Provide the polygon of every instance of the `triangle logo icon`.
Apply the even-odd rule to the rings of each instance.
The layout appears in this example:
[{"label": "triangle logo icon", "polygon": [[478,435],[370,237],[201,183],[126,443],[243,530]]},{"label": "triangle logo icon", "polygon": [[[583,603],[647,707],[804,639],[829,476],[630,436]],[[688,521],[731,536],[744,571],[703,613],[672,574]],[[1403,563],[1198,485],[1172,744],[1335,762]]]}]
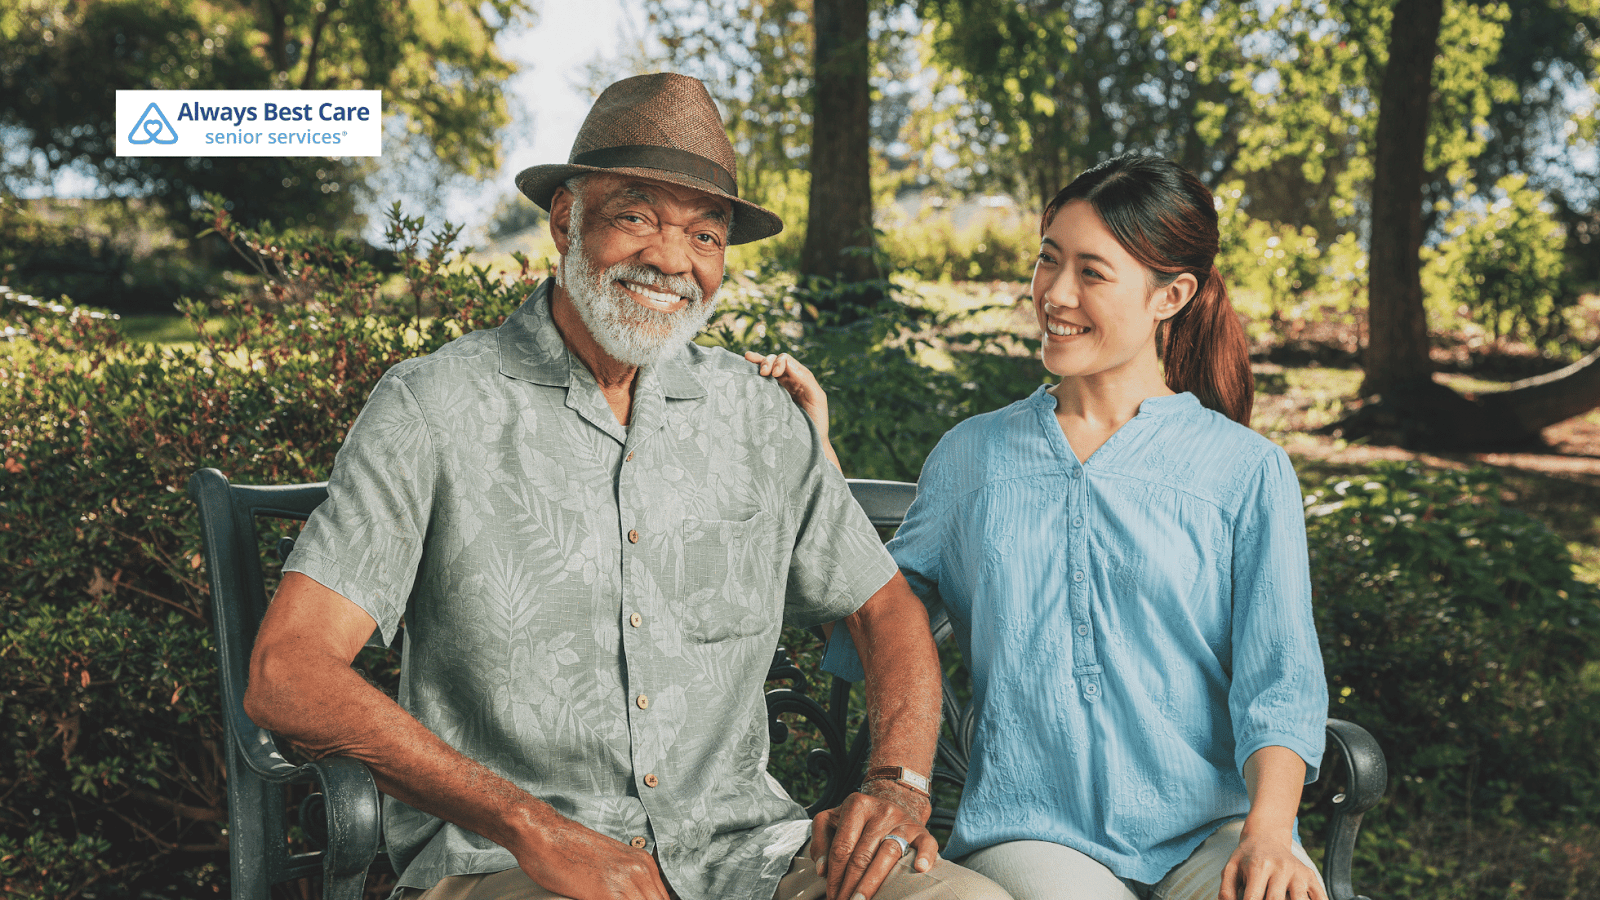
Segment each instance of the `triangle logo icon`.
[{"label": "triangle logo icon", "polygon": [[141,145],[152,143],[166,145],[175,144],[178,140],[178,136],[174,128],[156,103],[152,102],[135,123],[128,136],[129,144]]}]

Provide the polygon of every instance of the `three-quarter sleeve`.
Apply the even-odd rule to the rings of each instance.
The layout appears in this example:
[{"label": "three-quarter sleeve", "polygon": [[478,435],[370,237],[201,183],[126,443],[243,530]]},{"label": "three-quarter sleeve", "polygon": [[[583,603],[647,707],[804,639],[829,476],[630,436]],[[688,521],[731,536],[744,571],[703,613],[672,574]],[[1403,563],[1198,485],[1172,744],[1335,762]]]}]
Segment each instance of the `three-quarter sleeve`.
[{"label": "three-quarter sleeve", "polygon": [[1249,756],[1265,746],[1283,746],[1297,753],[1307,764],[1307,784],[1317,779],[1325,743],[1327,692],[1319,644],[1314,629],[1302,497],[1292,464],[1281,448],[1273,447],[1265,456],[1253,480],[1243,489],[1233,530],[1232,590],[1232,667],[1229,706],[1235,741],[1235,761],[1241,772]]},{"label": "three-quarter sleeve", "polygon": [[374,618],[386,643],[394,638],[412,590],[428,526],[436,470],[433,443],[422,409],[404,382],[391,371],[379,381],[339,450],[328,483],[328,498],[312,513],[283,569],[300,572],[355,603]]}]

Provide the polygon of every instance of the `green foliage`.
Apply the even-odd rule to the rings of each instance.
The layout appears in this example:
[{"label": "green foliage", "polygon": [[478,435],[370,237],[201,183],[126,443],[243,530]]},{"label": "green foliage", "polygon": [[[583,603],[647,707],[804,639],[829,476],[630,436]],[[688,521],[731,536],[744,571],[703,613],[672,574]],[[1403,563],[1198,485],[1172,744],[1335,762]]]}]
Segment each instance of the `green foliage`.
[{"label": "green foliage", "polygon": [[[1307,494],[1307,523],[1317,620],[1330,689],[1330,715],[1356,721],[1376,735],[1387,758],[1391,786],[1383,802],[1364,822],[1356,860],[1356,886],[1368,895],[1399,898],[1580,897],[1590,894],[1600,876],[1600,836],[1595,829],[1600,800],[1600,758],[1593,752],[1600,711],[1600,590],[1572,578],[1572,558],[1564,543],[1539,523],[1499,503],[1500,479],[1491,471],[1426,471],[1407,465],[1381,462],[1366,474],[1321,485]],[[1315,833],[1323,827],[1320,814],[1301,824]]]},{"label": "green foliage", "polygon": [[170,240],[160,211],[138,201],[19,201],[0,195],[0,282],[17,291],[45,297],[69,296],[78,304],[130,311],[172,313],[176,295],[208,296],[215,292],[214,283],[224,277],[220,271],[189,259],[187,242]]},{"label": "green foliage", "polygon": [[1560,337],[1564,318],[1558,314],[1565,298],[1563,289],[1565,230],[1555,219],[1542,193],[1528,188],[1526,175],[1509,175],[1494,186],[1499,198],[1486,206],[1462,202],[1444,225],[1448,235],[1437,248],[1424,249],[1424,283],[1437,318],[1446,320],[1460,307],[1467,317],[1490,331],[1495,338],[1523,336],[1548,346]]},{"label": "green foliage", "polygon": [[963,228],[957,228],[948,214],[919,214],[916,219],[879,232],[876,244],[892,270],[906,272],[926,281],[1017,281],[1029,277],[1039,243],[1036,223],[1026,216],[985,215]]},{"label": "green foliage", "polygon": [[[968,322],[988,308],[956,313],[939,312],[906,296],[894,281],[875,282],[884,299],[865,309],[837,300],[859,296],[859,285],[823,285],[814,293],[780,285],[732,287],[723,303],[730,313],[713,326],[710,339],[729,348],[791,353],[812,369],[829,393],[830,436],[846,473],[852,477],[915,481],[928,452],[946,431],[969,416],[998,408],[1032,393],[1044,374],[1035,356],[1009,356],[1012,345],[1037,350],[1037,345],[1025,339],[968,328]],[[922,360],[929,350],[953,350],[949,369],[930,368]]]},{"label": "green foliage", "polygon": [[[464,4],[436,0],[399,4],[375,0],[288,0],[265,4],[234,0],[114,0],[89,4],[58,0],[28,0],[0,21],[0,125],[8,128],[8,152],[15,141],[36,152],[20,170],[6,171],[6,178],[50,183],[58,169],[74,165],[120,193],[158,198],[183,222],[192,201],[205,191],[227,190],[236,219],[332,225],[349,220],[355,210],[351,188],[369,173],[368,163],[314,158],[118,158],[115,153],[114,89],[382,89],[385,114],[395,118],[396,133],[420,137],[446,171],[476,174],[499,166],[496,131],[509,121],[500,85],[515,71],[494,46],[495,36],[532,13],[527,0]],[[7,152],[8,164],[29,157]]]},{"label": "green foliage", "polygon": [[1373,732],[1384,748],[1392,775],[1390,807],[1402,820],[1456,818],[1471,822],[1590,822],[1600,807],[1600,758],[1593,753],[1594,736],[1600,733],[1600,691],[1590,662],[1600,651],[1600,591],[1574,579],[1568,547],[1543,525],[1499,503],[1498,477],[1488,470],[1429,472],[1398,464],[1380,464],[1363,480],[1341,482],[1312,491],[1306,503],[1318,621],[1328,673],[1333,715],[1357,721]]},{"label": "green foliage", "polygon": [[[1227,157],[1240,110],[1223,79],[1198,76],[1193,57],[1176,51],[1168,44],[1176,32],[1169,1],[1020,3],[1011,0],[923,0],[918,9],[932,25],[932,60],[945,74],[937,88],[950,117],[936,146],[958,159],[956,172],[970,189],[998,185],[1041,204],[1086,166],[1123,150],[1141,149],[1167,154],[1203,172]],[[1212,142],[1196,139],[1197,109],[1210,115]],[[1218,50],[1233,53],[1231,41],[1217,44]]]},{"label": "green foliage", "polygon": [[241,230],[216,207],[210,224],[261,269],[262,287],[228,295],[211,310],[187,304],[198,343],[160,347],[127,343],[111,320],[77,309],[3,303],[7,323],[23,336],[5,347],[10,359],[0,376],[0,593],[0,888],[18,897],[207,895],[225,879],[225,798],[207,593],[200,569],[198,525],[184,485],[195,468],[217,466],[244,484],[324,479],[344,432],[384,369],[471,330],[499,323],[532,286],[527,270],[507,275],[464,263],[450,227],[425,238],[423,221],[393,214],[388,235],[400,254],[402,290],[392,293],[355,244],[314,234]]}]

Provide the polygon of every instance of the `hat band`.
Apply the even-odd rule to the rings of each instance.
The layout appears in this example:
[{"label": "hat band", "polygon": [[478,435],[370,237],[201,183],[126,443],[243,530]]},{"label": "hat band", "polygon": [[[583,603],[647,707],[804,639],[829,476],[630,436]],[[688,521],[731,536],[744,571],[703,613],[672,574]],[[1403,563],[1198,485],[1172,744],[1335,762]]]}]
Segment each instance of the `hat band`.
[{"label": "hat band", "polygon": [[605,168],[637,167],[657,169],[693,177],[711,184],[731,196],[737,197],[737,187],[735,179],[726,169],[706,158],[676,148],[650,145],[627,145],[590,150],[576,155],[569,160],[569,164]]}]

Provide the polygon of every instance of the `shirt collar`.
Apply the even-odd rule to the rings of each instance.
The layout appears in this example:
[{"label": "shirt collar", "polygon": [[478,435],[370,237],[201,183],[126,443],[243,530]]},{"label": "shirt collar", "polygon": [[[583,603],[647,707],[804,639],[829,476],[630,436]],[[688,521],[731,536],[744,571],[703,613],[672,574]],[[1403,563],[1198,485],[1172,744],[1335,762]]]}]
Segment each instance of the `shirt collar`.
[{"label": "shirt collar", "polygon": [[[549,315],[554,280],[548,278],[539,285],[522,305],[510,315],[499,329],[500,371],[505,376],[541,385],[567,387],[572,383],[568,365],[582,363],[569,359],[570,353]],[[671,348],[663,358],[640,373],[640,377],[653,376],[659,383],[663,394],[670,399],[695,399],[707,395],[704,386],[691,370],[689,351],[687,346]]]},{"label": "shirt collar", "polygon": [[[1141,401],[1137,416],[1162,415],[1195,408],[1200,405],[1197,397],[1191,392],[1181,392],[1171,395],[1147,398]],[[1029,399],[1035,404],[1041,407],[1046,407],[1053,411],[1056,405],[1056,398],[1048,393],[1049,385],[1041,385]]]}]

